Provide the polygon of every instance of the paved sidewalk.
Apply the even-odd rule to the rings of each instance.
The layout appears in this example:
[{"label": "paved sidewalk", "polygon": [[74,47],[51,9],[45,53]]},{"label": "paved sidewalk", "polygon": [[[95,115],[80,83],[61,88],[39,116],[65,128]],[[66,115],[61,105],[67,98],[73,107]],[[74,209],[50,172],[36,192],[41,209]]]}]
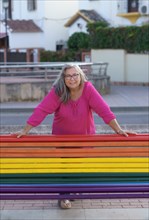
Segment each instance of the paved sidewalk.
[{"label": "paved sidewalk", "polygon": [[[147,86],[122,86],[112,85],[110,94],[103,95],[104,100],[108,103],[112,110],[146,110],[149,106],[149,87]],[[17,109],[21,111],[25,110],[31,110],[35,107],[36,107],[39,102],[5,102],[0,104],[1,111],[9,111],[9,110],[13,111],[13,109]]]},{"label": "paved sidewalk", "polygon": [[57,205],[57,201],[43,200],[39,200],[31,201],[33,200],[22,201],[24,200],[16,201],[2,201],[1,204],[0,219],[3,220],[47,220],[45,219],[54,220],[62,219],[64,220],[68,219],[69,220],[76,220],[74,219],[83,220],[105,220],[149,220],[149,199],[117,199],[109,200],[77,200],[74,202],[71,210],[61,210]]}]

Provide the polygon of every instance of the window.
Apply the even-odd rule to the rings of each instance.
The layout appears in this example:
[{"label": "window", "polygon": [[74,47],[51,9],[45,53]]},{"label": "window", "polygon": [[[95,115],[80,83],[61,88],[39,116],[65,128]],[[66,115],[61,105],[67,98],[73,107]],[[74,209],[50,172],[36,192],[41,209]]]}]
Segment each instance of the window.
[{"label": "window", "polygon": [[128,12],[138,12],[138,0],[128,0]]},{"label": "window", "polygon": [[117,5],[118,13],[129,13],[138,12],[139,10],[139,0],[118,0]]},{"label": "window", "polygon": [[27,7],[29,11],[33,11],[36,10],[37,6],[37,0],[28,0],[27,3]]}]

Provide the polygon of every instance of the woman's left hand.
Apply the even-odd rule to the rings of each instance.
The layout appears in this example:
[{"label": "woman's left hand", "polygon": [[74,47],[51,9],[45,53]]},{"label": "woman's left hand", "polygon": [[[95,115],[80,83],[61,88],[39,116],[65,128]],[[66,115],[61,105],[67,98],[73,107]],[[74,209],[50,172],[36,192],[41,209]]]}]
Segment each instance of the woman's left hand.
[{"label": "woman's left hand", "polygon": [[118,131],[117,130],[117,134],[122,135],[128,137],[130,135],[137,135],[137,133],[135,132],[121,129]]}]

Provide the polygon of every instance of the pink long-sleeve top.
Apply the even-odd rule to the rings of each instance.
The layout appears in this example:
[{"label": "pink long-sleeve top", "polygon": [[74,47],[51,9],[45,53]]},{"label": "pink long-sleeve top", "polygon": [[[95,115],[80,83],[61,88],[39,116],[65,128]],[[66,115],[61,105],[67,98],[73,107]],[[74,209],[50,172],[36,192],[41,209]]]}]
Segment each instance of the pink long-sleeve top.
[{"label": "pink long-sleeve top", "polygon": [[39,125],[44,119],[48,114],[54,114],[54,118],[52,128],[52,134],[60,135],[65,134],[95,134],[95,127],[93,115],[93,111],[97,113],[104,121],[107,125],[112,119],[115,119],[115,116],[108,105],[102,97],[91,83],[92,82],[85,82],[82,94],[80,98],[76,101],[70,100],[66,104],[61,102],[59,96],[55,94],[54,86],[40,104],[36,107],[32,115],[28,119],[27,123],[35,127]]}]

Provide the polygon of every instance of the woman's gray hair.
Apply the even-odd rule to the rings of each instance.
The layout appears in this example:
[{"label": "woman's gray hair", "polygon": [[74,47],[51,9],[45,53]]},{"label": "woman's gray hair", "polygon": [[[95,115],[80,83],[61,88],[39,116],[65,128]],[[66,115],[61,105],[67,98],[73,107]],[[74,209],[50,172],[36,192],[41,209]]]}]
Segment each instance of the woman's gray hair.
[{"label": "woman's gray hair", "polygon": [[66,86],[65,81],[65,74],[66,70],[72,68],[72,67],[76,69],[77,73],[81,74],[80,75],[81,81],[80,80],[80,85],[82,85],[86,80],[87,82],[87,78],[85,74],[81,68],[77,65],[71,64],[65,64],[62,69],[56,80],[53,85],[54,85],[55,90],[56,94],[60,97],[60,99],[63,103],[67,103],[70,99],[70,91],[68,87]]}]

